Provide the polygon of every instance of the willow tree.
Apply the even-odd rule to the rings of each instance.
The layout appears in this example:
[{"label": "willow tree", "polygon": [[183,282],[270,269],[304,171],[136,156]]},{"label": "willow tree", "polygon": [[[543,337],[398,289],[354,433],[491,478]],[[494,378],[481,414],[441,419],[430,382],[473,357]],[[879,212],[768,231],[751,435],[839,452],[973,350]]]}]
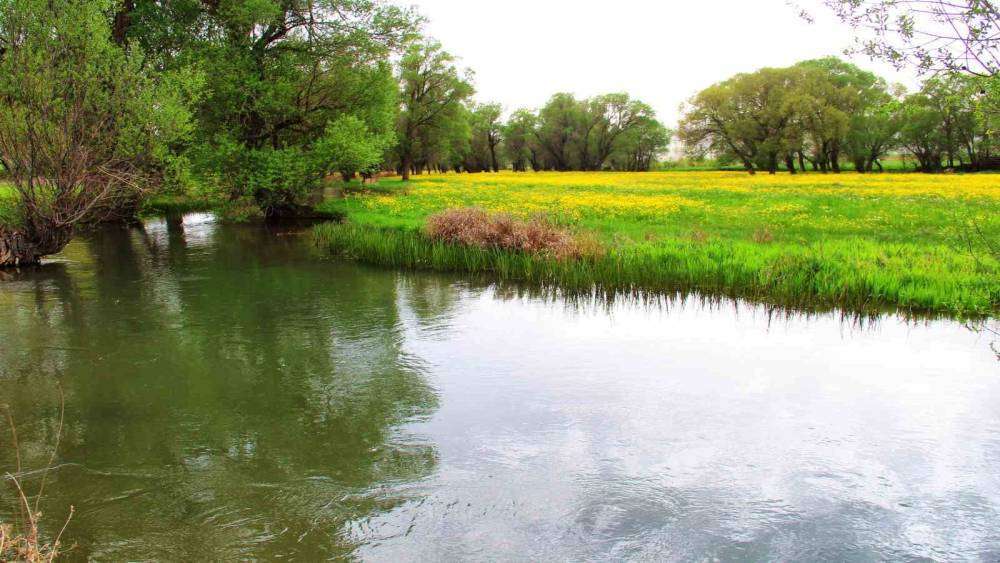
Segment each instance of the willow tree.
[{"label": "willow tree", "polygon": [[514,172],[525,172],[529,165],[537,172],[540,168],[539,149],[534,138],[534,132],[536,125],[537,117],[532,111],[525,109],[519,109],[513,113],[504,126],[502,135],[504,140],[504,153],[511,163]]},{"label": "willow tree", "polygon": [[476,104],[470,111],[470,126],[472,137],[470,145],[473,160],[480,170],[491,170],[498,173],[500,166],[500,147],[503,137],[503,127],[501,121],[502,107],[497,103]]},{"label": "willow tree", "polygon": [[411,45],[399,63],[400,101],[400,114],[397,126],[399,166],[403,181],[408,181],[419,156],[433,151],[439,144],[446,143],[453,137],[447,133],[457,129],[468,129],[468,112],[463,103],[474,94],[470,73],[459,70],[453,56],[443,50],[439,42],[425,41]]},{"label": "willow tree", "polygon": [[709,152],[739,160],[751,175],[760,167],[772,173],[776,172],[780,157],[787,154],[794,144],[794,117],[793,104],[798,103],[794,96],[798,77],[802,74],[794,69],[765,68],[753,73],[741,74],[703,90],[690,100],[685,115],[680,124],[679,135],[692,152]]},{"label": "willow tree", "polygon": [[669,146],[673,132],[655,119],[645,119],[626,130],[619,138],[614,152],[609,159],[610,164],[615,170],[636,171],[649,171],[656,162],[656,160]]},{"label": "willow tree", "polygon": [[[181,44],[180,53],[206,71],[208,94],[198,109],[199,139],[195,160],[200,170],[233,198],[250,197],[269,216],[296,214],[308,209],[309,196],[328,174],[352,173],[377,164],[384,149],[391,147],[398,94],[388,57],[414,32],[415,19],[410,12],[372,0],[234,0],[226,2],[200,2],[197,8],[200,25],[191,28],[192,35]],[[367,149],[346,154],[339,150],[348,147],[347,135]],[[147,2],[154,11],[163,2]],[[136,35],[151,27],[136,26]]]},{"label": "willow tree", "polygon": [[968,87],[965,98],[975,105],[976,118],[983,126],[986,137],[974,143],[974,167],[997,167],[996,161],[989,153],[990,147],[998,142],[997,126],[1000,118],[1000,4],[994,0],[822,0],[840,19],[854,28],[857,51],[888,62],[899,68],[908,67],[936,78],[948,75],[961,77]]},{"label": "willow tree", "polygon": [[68,243],[80,222],[99,220],[119,207],[118,202],[131,199],[154,183],[155,161],[165,154],[167,145],[191,133],[190,115],[185,106],[187,83],[178,75],[152,76],[145,68],[139,50],[127,52],[113,42],[108,15],[114,3],[107,0],[0,0],[0,157],[15,188],[15,217],[0,227],[0,267],[37,263],[41,257],[59,252]]}]

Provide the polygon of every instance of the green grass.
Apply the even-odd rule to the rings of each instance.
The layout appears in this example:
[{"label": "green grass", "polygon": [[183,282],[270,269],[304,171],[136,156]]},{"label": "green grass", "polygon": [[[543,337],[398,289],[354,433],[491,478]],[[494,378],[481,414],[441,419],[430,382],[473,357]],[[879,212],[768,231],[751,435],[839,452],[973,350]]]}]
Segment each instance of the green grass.
[{"label": "green grass", "polygon": [[[963,241],[974,222],[987,238],[997,239],[1000,229],[1000,175],[918,175],[914,174],[757,176],[723,173],[682,172],[650,174],[499,174],[423,176],[408,185],[384,179],[378,190],[326,201],[322,208],[346,215],[348,223],[317,227],[316,241],[333,252],[377,264],[414,268],[489,273],[501,279],[538,282],[575,290],[633,291],[640,290],[669,291],[691,289],[797,307],[836,306],[858,311],[900,310],[916,314],[946,314],[958,316],[995,316],[1000,308],[1000,265],[977,235]],[[473,206],[525,215],[541,212],[574,229],[596,234],[608,250],[593,260],[559,262],[540,257],[496,250],[449,246],[428,241],[420,231],[428,215],[449,207]]]},{"label": "green grass", "polygon": [[13,186],[1,180],[0,181],[0,226],[13,226],[19,222],[15,206],[15,194]]}]

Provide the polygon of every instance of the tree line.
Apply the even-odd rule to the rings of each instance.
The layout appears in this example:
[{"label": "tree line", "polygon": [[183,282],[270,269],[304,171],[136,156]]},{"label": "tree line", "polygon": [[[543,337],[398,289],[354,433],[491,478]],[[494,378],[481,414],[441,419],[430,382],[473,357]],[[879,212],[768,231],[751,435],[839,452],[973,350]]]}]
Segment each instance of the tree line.
[{"label": "tree line", "polygon": [[659,122],[650,106],[621,92],[580,99],[568,93],[557,93],[539,110],[518,109],[504,122],[501,105],[494,103],[474,103],[471,76],[458,70],[454,58],[433,41],[424,41],[411,46],[400,62],[399,75],[401,98],[396,144],[387,154],[382,164],[399,172],[405,181],[411,174],[426,171],[494,172],[509,167],[515,171],[536,170],[648,170],[670,142],[671,132]]},{"label": "tree line", "polygon": [[895,150],[913,155],[921,171],[934,172],[949,168],[977,170],[997,167],[997,133],[1000,117],[995,102],[987,94],[984,78],[969,74],[945,73],[926,80],[918,92],[907,94],[901,86],[888,85],[884,79],[834,57],[805,61],[787,68],[769,68],[738,75],[703,90],[690,100],[678,132],[692,156],[710,154],[724,161],[738,163],[751,173],[762,169],[774,174],[780,167],[792,173],[808,170],[840,172],[846,162],[859,172],[882,170],[882,158]]}]

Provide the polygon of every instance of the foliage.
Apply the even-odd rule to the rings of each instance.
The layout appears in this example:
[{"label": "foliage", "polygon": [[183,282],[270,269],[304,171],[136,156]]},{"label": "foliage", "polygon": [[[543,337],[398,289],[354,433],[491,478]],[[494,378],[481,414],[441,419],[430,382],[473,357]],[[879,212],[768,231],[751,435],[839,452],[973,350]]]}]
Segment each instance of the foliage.
[{"label": "foliage", "polygon": [[752,173],[762,169],[774,173],[782,166],[790,172],[805,171],[807,160],[815,170],[840,172],[842,158],[846,157],[860,173],[884,169],[882,160],[899,147],[914,155],[925,172],[958,167],[977,170],[994,167],[993,146],[996,142],[997,98],[992,91],[996,80],[951,74],[927,80],[919,93],[905,97],[902,87],[891,87],[875,75],[834,57],[802,62],[786,69],[765,69],[736,76],[705,89],[690,100],[679,130],[692,157],[710,155],[723,160],[736,160]]},{"label": "foliage", "polygon": [[[966,244],[983,245],[982,240],[961,240],[955,226],[963,218],[975,220],[982,231],[994,239],[1000,230],[1000,182],[992,174],[932,176],[898,174],[829,176],[812,174],[766,177],[720,172],[660,172],[639,174],[609,173],[560,173],[477,175],[436,175],[417,178],[406,188],[384,179],[381,194],[359,194],[325,202],[324,209],[346,215],[352,225],[329,228],[339,250],[381,263],[462,269],[463,260],[471,260],[473,271],[519,272],[517,277],[563,282],[597,283],[648,288],[691,286],[740,295],[805,304],[811,300],[855,307],[898,306],[902,309],[988,315],[1000,308],[1000,263],[981,247],[970,253]],[[470,207],[527,218],[540,214],[575,231],[595,233],[610,255],[599,266],[571,265],[550,266],[522,257],[440,248],[406,234],[420,231],[429,216],[450,209]]]},{"label": "foliage", "polygon": [[545,170],[602,170],[609,167],[621,170],[647,170],[660,152],[666,149],[670,136],[669,131],[658,122],[651,107],[622,93],[614,93],[578,100],[570,93],[557,93],[536,113],[521,109],[513,115],[507,126],[508,154],[514,164],[514,170],[524,170],[528,162],[534,171]]},{"label": "foliage", "polygon": [[467,111],[463,104],[473,93],[470,73],[458,71],[454,57],[443,50],[439,42],[425,41],[411,45],[400,62],[399,80],[401,85],[401,111],[397,125],[399,169],[404,180],[408,180],[411,172],[416,168],[421,169],[453,160],[467,150],[459,143],[467,143],[469,137]]},{"label": "foliage", "polygon": [[901,2],[897,0],[823,0],[839,18],[861,32],[856,39],[857,49],[873,57],[888,61],[898,67],[913,66],[924,72],[941,72],[993,76],[1000,70],[1000,51],[997,44],[997,36],[1000,32],[1000,11],[992,0],[912,0]]},{"label": "foliage", "polygon": [[465,170],[475,172],[484,170],[498,172],[500,168],[500,162],[499,147],[502,140],[501,105],[494,103],[488,104],[478,104],[472,108],[469,114],[471,133],[469,152],[464,166]]},{"label": "foliage", "polygon": [[540,148],[537,144],[534,136],[534,132],[537,125],[537,116],[529,110],[521,109],[513,113],[503,128],[504,152],[515,172],[521,172],[526,171],[529,164],[534,171],[541,170],[540,157]]},{"label": "foliage", "polygon": [[161,2],[138,0],[124,3],[114,21],[124,29],[119,34],[155,52],[157,61],[168,68],[199,68],[207,78],[206,96],[198,106],[198,140],[190,156],[205,181],[233,199],[251,196],[268,215],[298,212],[322,179],[335,172],[349,175],[372,168],[392,142],[391,134],[396,114],[397,90],[387,56],[409,38],[418,22],[411,12],[370,0],[235,0],[231,2]]},{"label": "foliage", "polygon": [[168,146],[191,135],[192,125],[187,105],[198,87],[197,77],[183,73],[150,74],[138,49],[124,50],[112,42],[107,15],[112,3],[98,0],[5,0],[0,3],[0,158],[15,189],[20,225],[0,232],[0,265],[36,262],[40,256],[58,252],[68,241],[76,224],[100,219],[119,212],[122,207],[133,207],[160,174],[169,157]]},{"label": "foliage", "polygon": [[[680,135],[690,151],[700,154],[730,155],[743,164],[744,168],[752,173],[761,166],[773,173],[777,169],[780,157],[794,150],[795,136],[793,132],[793,107],[797,106],[800,114],[807,115],[810,108],[803,108],[807,103],[795,98],[802,72],[792,69],[765,68],[753,73],[741,74],[705,89],[690,100],[688,108],[680,127]],[[822,116],[815,121],[824,121]]]},{"label": "foliage", "polygon": [[939,171],[943,166],[952,167],[961,165],[976,169],[989,167],[997,134],[988,120],[995,119],[987,105],[990,99],[980,94],[980,79],[959,75],[945,75],[927,80],[920,91],[906,98],[902,111],[901,142],[918,160],[923,171]]}]

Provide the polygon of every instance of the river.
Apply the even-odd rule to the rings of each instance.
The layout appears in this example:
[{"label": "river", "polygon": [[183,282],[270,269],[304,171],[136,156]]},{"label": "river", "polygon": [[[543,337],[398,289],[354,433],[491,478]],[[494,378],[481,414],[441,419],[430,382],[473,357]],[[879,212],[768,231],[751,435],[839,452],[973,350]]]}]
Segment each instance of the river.
[{"label": "river", "polygon": [[[953,320],[908,320],[895,316],[859,318],[834,312],[792,312],[694,295],[653,298],[569,298],[541,290],[463,277],[372,268],[316,255],[303,228],[219,224],[211,215],[192,214],[176,220],[152,219],[141,228],[109,228],[81,237],[42,268],[0,273],[0,404],[9,405],[19,437],[20,472],[6,423],[0,435],[0,471],[17,474],[29,491],[38,489],[54,445],[58,445],[40,504],[44,531],[52,537],[75,507],[63,538],[70,559],[124,560],[347,559],[372,560],[911,560],[1000,559],[1000,366],[988,336]],[[0,521],[17,514],[12,488],[0,490]]]}]

